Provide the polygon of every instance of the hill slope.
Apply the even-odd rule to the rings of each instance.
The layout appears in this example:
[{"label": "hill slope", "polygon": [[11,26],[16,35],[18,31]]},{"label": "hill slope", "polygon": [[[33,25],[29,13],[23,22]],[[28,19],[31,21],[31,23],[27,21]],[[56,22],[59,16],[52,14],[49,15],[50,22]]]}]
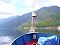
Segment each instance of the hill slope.
[{"label": "hill slope", "polygon": [[[52,27],[52,26],[60,26],[60,7],[57,6],[51,6],[51,7],[44,7],[36,11],[35,11],[37,15],[38,18],[38,21],[37,24],[34,25],[38,28],[38,27]],[[28,27],[29,26],[29,22],[24,24],[24,25],[22,25],[22,30],[23,32],[26,31],[27,32],[27,30],[29,30],[29,29],[26,29],[24,30],[24,27]],[[60,32],[59,32],[55,30],[55,31],[51,31],[50,33],[52,32],[52,35],[53,33],[55,34],[60,34]],[[45,33],[44,30],[40,30],[40,32],[44,32]],[[46,30],[46,33],[49,33],[49,30]],[[57,32],[57,33],[54,33],[54,32]],[[28,24],[28,25],[27,24]],[[39,31],[39,30],[38,31]]]},{"label": "hill slope", "polygon": [[11,17],[4,19],[0,20],[0,36],[18,36],[22,34],[23,33],[19,30],[18,29],[17,27],[31,18],[31,13],[26,14],[28,15],[24,14],[23,16],[17,16]]},{"label": "hill slope", "polygon": [[[25,22],[29,20],[30,18],[31,20],[31,13],[26,13],[28,14],[24,14],[23,16],[18,16],[12,17],[2,20],[0,20],[0,27],[3,28],[3,27],[14,28],[18,26],[19,25],[20,25]],[[55,18],[57,17],[55,16],[60,17],[56,15],[60,15],[60,7],[56,6],[52,6],[50,7],[44,7],[36,11],[35,11],[38,17],[38,20],[52,20],[53,16]]]},{"label": "hill slope", "polygon": [[[49,24],[51,24],[53,26],[53,23],[55,27],[56,25],[60,25],[60,7],[57,6],[45,7],[39,9],[39,10],[35,11],[37,15],[38,18],[38,23],[37,23],[37,26],[50,26]],[[0,20],[0,31],[2,27],[2,29],[8,28],[8,31],[9,29],[13,30],[14,29],[16,28],[16,30],[19,30],[17,29],[21,24],[25,23],[23,26],[26,24],[26,22],[29,22],[30,19],[31,19],[31,15],[32,13],[31,12],[27,14],[24,14],[23,16],[15,16],[15,17],[10,17],[11,18],[3,19],[3,20]],[[42,25],[41,25],[41,21],[42,21]],[[44,21],[47,23],[44,23]],[[17,32],[14,30],[14,32]],[[49,23],[48,21],[50,21]],[[51,22],[52,20],[53,22]],[[22,29],[21,31],[23,31]],[[48,25],[45,25],[48,24]],[[55,23],[55,22],[57,22]],[[57,24],[55,25],[55,24]],[[42,20],[43,20],[43,21]],[[46,20],[46,21],[45,20]],[[54,20],[54,21],[53,20]],[[51,23],[50,22],[51,22]],[[51,23],[52,23],[52,24]]]},{"label": "hill slope", "polygon": [[8,18],[0,21],[0,28],[15,28],[19,25],[20,25],[25,22],[31,18],[31,13],[27,13],[29,14],[25,14],[22,16],[17,16]]}]

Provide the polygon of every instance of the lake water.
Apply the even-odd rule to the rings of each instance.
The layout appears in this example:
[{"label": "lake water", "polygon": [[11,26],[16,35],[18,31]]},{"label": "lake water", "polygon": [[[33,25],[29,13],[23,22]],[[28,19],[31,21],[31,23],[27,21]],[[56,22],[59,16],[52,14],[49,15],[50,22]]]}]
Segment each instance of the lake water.
[{"label": "lake water", "polygon": [[18,37],[20,36],[0,36],[0,45],[11,45],[12,42]]},{"label": "lake water", "polygon": [[19,30],[13,29],[5,29],[1,28],[0,31],[0,45],[10,45],[11,42],[15,39],[22,34]]},{"label": "lake water", "polygon": [[[14,30],[16,29],[12,30],[14,29],[0,29],[0,45],[11,45],[9,44],[13,42],[11,41],[14,41],[17,37],[22,35],[22,33],[18,30]],[[47,32],[51,34],[51,33],[54,34],[52,33],[56,34],[60,34],[60,32],[58,31],[46,30],[40,30],[37,32],[40,32],[47,33]]]},{"label": "lake water", "polygon": [[12,42],[14,40],[18,37],[16,36],[0,36],[0,45],[10,45]]}]

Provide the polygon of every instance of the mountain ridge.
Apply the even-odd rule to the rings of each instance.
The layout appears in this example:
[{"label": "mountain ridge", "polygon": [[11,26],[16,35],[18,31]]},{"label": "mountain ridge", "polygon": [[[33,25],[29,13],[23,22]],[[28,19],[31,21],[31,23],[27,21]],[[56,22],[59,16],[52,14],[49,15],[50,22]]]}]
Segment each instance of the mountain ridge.
[{"label": "mountain ridge", "polygon": [[[10,17],[11,17],[3,20],[0,20],[0,32],[2,32],[2,33],[0,33],[1,36],[3,32],[3,35],[15,35],[16,32],[16,35],[20,35],[20,34],[22,30],[18,29],[19,26],[21,26],[23,23],[29,22],[29,20],[31,21],[31,18],[32,16],[31,17],[32,13],[30,12],[30,13],[28,13],[21,16]],[[41,8],[35,11],[36,14],[37,14],[37,17],[38,17],[38,21],[41,21],[41,20],[48,20],[49,21],[49,20],[52,20],[52,21],[55,20],[55,23],[58,18],[60,20],[60,7],[57,6],[51,6],[51,7],[43,7],[43,8]],[[43,24],[44,24],[44,21]],[[30,24],[30,23],[29,23]],[[40,24],[40,23],[39,24]],[[50,23],[49,23],[50,24]],[[55,24],[56,24],[56,23]],[[59,24],[60,25],[60,24]],[[40,25],[39,25],[40,26]],[[25,31],[24,32],[25,32]]]},{"label": "mountain ridge", "polygon": [[[31,13],[32,15],[31,11],[30,13],[25,14],[21,16],[18,16],[14,18],[10,18],[12,17],[5,19],[8,21],[3,22],[5,21],[2,22],[4,23],[0,24],[0,28],[16,28],[17,26],[22,24],[30,19],[31,19]],[[49,7],[45,7],[41,8],[36,11],[35,11],[39,18],[39,20],[45,20],[51,17],[49,16],[52,15],[60,14],[60,7],[56,6],[51,6]],[[9,19],[10,20],[8,20],[8,19]],[[0,22],[1,22],[1,21],[0,20]]]}]

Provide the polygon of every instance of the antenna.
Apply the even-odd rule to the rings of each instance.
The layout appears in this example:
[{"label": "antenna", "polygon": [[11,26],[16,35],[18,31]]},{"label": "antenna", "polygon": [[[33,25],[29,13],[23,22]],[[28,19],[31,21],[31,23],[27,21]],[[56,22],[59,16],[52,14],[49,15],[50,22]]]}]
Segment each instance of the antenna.
[{"label": "antenna", "polygon": [[31,24],[32,24],[30,32],[35,32],[34,26],[35,20],[36,22],[36,17],[37,17],[34,10],[33,11],[34,7],[34,1],[36,0],[33,0],[32,12],[32,20]]}]

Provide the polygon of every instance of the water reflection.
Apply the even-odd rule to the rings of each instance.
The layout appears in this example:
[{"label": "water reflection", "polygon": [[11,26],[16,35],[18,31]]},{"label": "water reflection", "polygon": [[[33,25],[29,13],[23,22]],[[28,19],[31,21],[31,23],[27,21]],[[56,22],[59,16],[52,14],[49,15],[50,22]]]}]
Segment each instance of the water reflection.
[{"label": "water reflection", "polygon": [[14,38],[11,36],[1,36],[0,39],[0,45],[10,45],[10,44]]},{"label": "water reflection", "polygon": [[10,45],[11,42],[15,39],[22,34],[21,31],[17,30],[19,29],[13,28],[14,29],[10,28],[0,28],[0,45]]}]

